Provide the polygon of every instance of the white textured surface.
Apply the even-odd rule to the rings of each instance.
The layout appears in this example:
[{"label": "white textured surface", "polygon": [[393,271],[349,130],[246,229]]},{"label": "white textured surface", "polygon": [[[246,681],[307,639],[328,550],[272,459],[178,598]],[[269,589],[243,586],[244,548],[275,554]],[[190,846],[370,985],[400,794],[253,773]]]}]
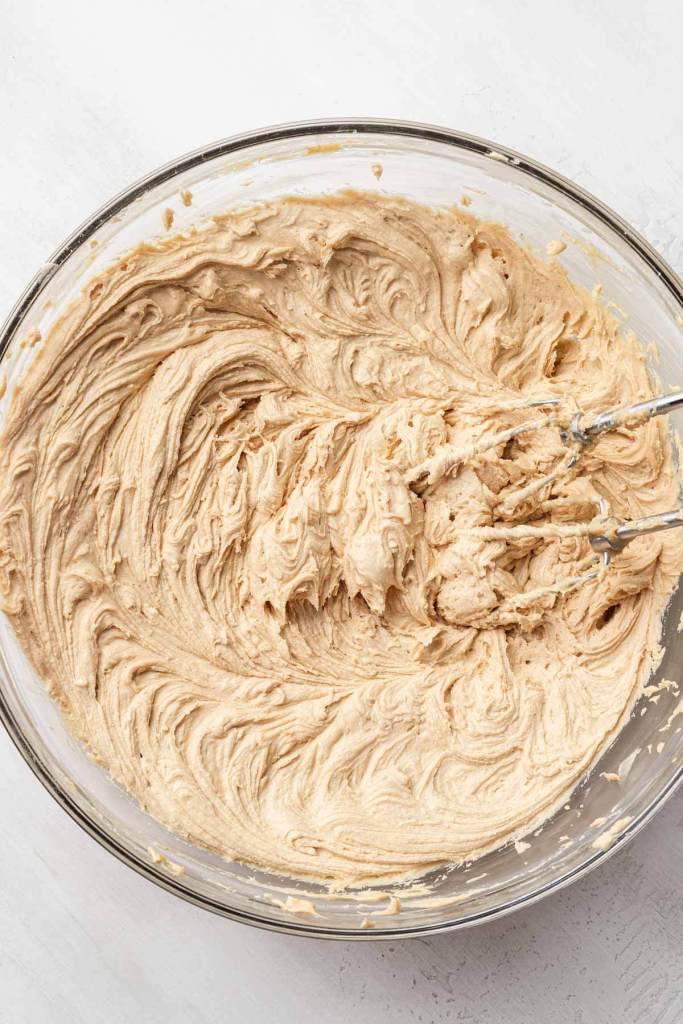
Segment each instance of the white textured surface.
[{"label": "white textured surface", "polygon": [[[186,150],[240,130],[303,117],[366,114],[432,121],[489,137],[541,159],[590,189],[639,228],[679,271],[683,272],[683,107],[680,102],[683,16],[678,0],[624,0],[619,3],[467,0],[360,0],[228,3],[122,0],[115,3],[0,3],[0,104],[4,139],[0,154],[0,229],[5,254],[0,277],[0,315],[4,314],[39,264],[78,222],[128,182]],[[37,783],[3,733],[0,737],[0,878],[0,1021],[15,1024],[272,1022],[464,1021],[521,1024],[537,1020],[563,1024],[674,1024],[683,1018],[683,899],[683,800],[679,793],[632,845],[584,881],[528,910],[478,929],[427,940],[351,945],[298,940],[248,929],[203,913],[152,887],[101,850],[70,821]]]}]

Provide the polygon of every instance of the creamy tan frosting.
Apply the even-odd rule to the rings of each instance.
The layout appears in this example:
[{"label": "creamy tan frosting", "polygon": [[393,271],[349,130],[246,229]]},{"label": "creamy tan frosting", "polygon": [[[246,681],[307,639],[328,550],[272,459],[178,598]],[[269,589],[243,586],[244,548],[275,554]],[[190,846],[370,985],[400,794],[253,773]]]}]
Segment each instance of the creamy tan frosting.
[{"label": "creamy tan frosting", "polygon": [[[286,200],[218,219],[203,230],[140,248],[95,281],[54,327],[13,397],[0,456],[0,577],[7,612],[29,657],[62,707],[71,730],[151,814],[177,832],[223,855],[284,873],[345,884],[421,872],[438,863],[466,860],[529,831],[558,806],[621,728],[657,654],[661,615],[683,564],[680,538],[673,532],[635,541],[597,578],[567,591],[565,582],[595,566],[588,539],[603,498],[610,514],[628,518],[674,508],[678,494],[666,422],[620,427],[587,450],[573,468],[557,424],[576,408],[595,413],[652,394],[640,348],[555,262],[536,261],[501,228],[456,211],[433,211],[403,200],[351,194],[317,201]],[[530,421],[539,425],[514,437],[514,429]]]}]

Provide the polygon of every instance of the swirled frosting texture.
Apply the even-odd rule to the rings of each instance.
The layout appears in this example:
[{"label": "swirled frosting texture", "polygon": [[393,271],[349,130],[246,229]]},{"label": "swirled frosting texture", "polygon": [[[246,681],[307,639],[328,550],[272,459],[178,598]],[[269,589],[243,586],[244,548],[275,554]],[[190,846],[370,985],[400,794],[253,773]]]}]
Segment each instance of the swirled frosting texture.
[{"label": "swirled frosting texture", "polygon": [[[234,858],[281,872],[342,883],[399,876],[474,856],[530,829],[558,806],[625,721],[657,650],[661,614],[683,564],[679,538],[671,533],[633,542],[598,578],[563,593],[562,583],[593,566],[586,531],[602,497],[611,514],[630,517],[672,508],[678,495],[665,423],[658,421],[606,435],[570,469],[556,421],[575,407],[595,412],[652,394],[640,349],[555,263],[536,262],[499,227],[399,200],[350,195],[319,201],[285,201],[219,219],[205,230],[139,249],[96,281],[53,330],[15,395],[5,427],[0,468],[0,564],[5,606],[25,649],[61,706],[74,733],[151,814],[192,841]],[[533,419],[541,425],[511,438],[511,429]]]}]

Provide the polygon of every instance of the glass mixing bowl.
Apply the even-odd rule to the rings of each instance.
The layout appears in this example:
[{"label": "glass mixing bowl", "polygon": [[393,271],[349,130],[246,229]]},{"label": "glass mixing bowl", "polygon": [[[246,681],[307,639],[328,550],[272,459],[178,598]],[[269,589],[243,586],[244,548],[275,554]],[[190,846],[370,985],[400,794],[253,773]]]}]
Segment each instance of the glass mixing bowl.
[{"label": "glass mixing bowl", "polygon": [[[651,369],[664,387],[683,384],[683,284],[644,239],[605,206],[562,177],[519,154],[477,138],[442,129],[412,123],[352,120],[288,125],[232,138],[182,157],[129,188],[84,223],[39,270],[7,320],[0,339],[0,358],[9,386],[0,406],[1,420],[14,387],[36,350],[18,343],[35,326],[44,336],[58,311],[73,299],[89,278],[134,245],[161,232],[165,210],[175,211],[174,232],[215,213],[288,194],[315,196],[348,188],[406,195],[428,205],[452,205],[467,195],[477,216],[504,222],[520,242],[541,254],[550,240],[561,238],[569,244],[561,259],[572,278],[590,288],[602,283],[604,299],[646,345],[656,339]],[[389,904],[375,892],[330,894],[320,887],[230,863],[183,841],[153,820],[91,760],[65,729],[59,712],[25,658],[6,619],[0,615],[0,714],[9,734],[33,771],[67,812],[102,845],[149,880],[196,904],[242,922],[293,933],[349,939],[409,936],[457,928],[499,916],[562,887],[602,862],[636,833],[673,792],[682,775],[683,734],[674,713],[680,699],[667,690],[654,702],[642,697],[624,729],[568,803],[533,836],[523,853],[510,844],[471,864],[431,874],[434,898],[426,900],[408,886],[402,894],[400,913],[372,917],[372,930],[363,919]],[[675,594],[664,623],[664,656],[654,678],[682,679],[683,633],[679,632],[683,594]],[[610,848],[596,849],[594,819],[605,818],[604,828],[631,819]],[[313,900],[318,916],[306,915],[288,895]],[[192,205],[184,206],[180,192],[190,190]],[[618,773],[622,781],[611,780],[602,773]],[[683,413],[672,426],[683,428]]]}]

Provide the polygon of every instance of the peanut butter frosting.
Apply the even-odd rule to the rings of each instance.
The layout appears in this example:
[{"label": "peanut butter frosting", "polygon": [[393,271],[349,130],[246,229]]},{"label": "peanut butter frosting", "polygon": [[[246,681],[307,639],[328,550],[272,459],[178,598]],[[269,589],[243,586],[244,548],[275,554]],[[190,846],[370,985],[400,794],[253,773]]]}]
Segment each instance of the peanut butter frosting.
[{"label": "peanut butter frosting", "polygon": [[597,566],[587,536],[605,514],[627,518],[673,509],[679,490],[665,421],[622,425],[577,456],[559,430],[577,408],[587,415],[652,395],[642,351],[595,300],[569,280],[558,262],[537,260],[500,228],[460,211],[435,211],[401,199],[349,194],[320,200],[287,199],[221,217],[199,230],[139,248],[96,279],[54,326],[12,396],[0,452],[0,575],[5,613],[76,737],[152,816],[191,841],[234,859],[281,873],[344,885],[416,875],[442,863],[468,860],[529,832],[558,807],[621,729],[658,656],[662,614],[683,566],[683,548],[676,532],[637,539],[593,578],[574,584]]}]

